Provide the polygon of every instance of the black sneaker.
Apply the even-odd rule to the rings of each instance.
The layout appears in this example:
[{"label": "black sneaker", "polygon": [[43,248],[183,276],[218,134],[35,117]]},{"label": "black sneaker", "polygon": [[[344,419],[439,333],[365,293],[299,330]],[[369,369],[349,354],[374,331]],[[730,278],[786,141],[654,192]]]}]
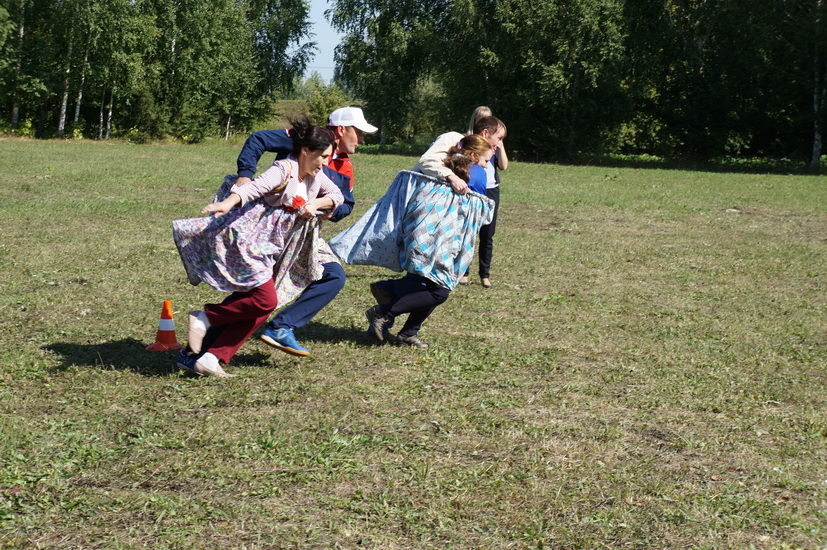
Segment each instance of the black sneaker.
[{"label": "black sneaker", "polygon": [[365,312],[369,325],[368,332],[376,339],[381,342],[385,341],[387,326],[390,322],[391,318],[384,316],[380,313],[380,306],[377,305],[370,308]]},{"label": "black sneaker", "polygon": [[398,345],[402,345],[416,347],[421,349],[425,349],[430,346],[416,335],[408,336],[397,335],[395,340]]}]

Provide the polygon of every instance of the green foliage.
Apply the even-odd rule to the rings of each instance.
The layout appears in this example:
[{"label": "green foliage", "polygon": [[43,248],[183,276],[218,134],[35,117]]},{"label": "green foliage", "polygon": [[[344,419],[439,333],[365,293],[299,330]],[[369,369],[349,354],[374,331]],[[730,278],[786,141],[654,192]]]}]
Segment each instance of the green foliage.
[{"label": "green foliage", "polygon": [[428,71],[434,45],[439,42],[437,35],[440,18],[445,15],[446,6],[444,2],[415,2],[405,3],[378,1],[372,11],[366,11],[360,3],[349,0],[335,2],[330,21],[334,27],[347,34],[336,51],[336,58],[341,65],[336,77],[366,103],[366,114],[380,126],[380,141],[384,142],[386,136],[397,138],[408,137],[406,130],[411,120],[419,116],[415,109],[418,86]]},{"label": "green foliage", "polygon": [[306,0],[9,0],[0,7],[0,113],[9,127],[31,119],[36,136],[49,137],[61,128],[82,128],[87,135],[119,135],[133,128],[154,139],[169,135],[196,141],[221,133],[245,132],[273,114],[271,101],[302,96],[308,103],[307,108],[319,121],[331,108],[357,100],[380,129],[379,145],[430,138],[445,131],[464,129],[469,113],[478,105],[487,104],[509,125],[508,147],[515,158],[581,158],[601,154],[653,154],[676,158],[709,159],[727,155],[785,157],[818,163],[827,120],[827,0],[769,0],[756,10],[754,1],[620,0],[331,0],[328,18],[345,37],[336,49],[336,87],[312,83],[313,93],[293,90],[315,52]]},{"label": "green foliage", "polygon": [[9,12],[2,6],[0,6],[0,52],[3,52],[0,56],[0,75],[3,71],[11,62],[8,52],[6,49],[11,40],[14,24],[10,17]]},{"label": "green foliage", "polygon": [[319,74],[315,72],[304,81],[299,92],[299,96],[305,99],[308,115],[312,123],[323,126],[327,124],[329,114],[334,110],[340,107],[354,104],[355,100],[338,83],[325,84]]},{"label": "green foliage", "polygon": [[103,136],[129,131],[129,138],[158,138],[171,134],[194,142],[221,131],[250,128],[254,119],[263,114],[263,95],[290,88],[295,77],[302,73],[315,46],[303,41],[309,34],[308,6],[300,0],[183,0],[175,3],[152,0],[113,0],[105,2],[90,0],[13,0],[0,15],[0,111],[5,116],[17,110],[18,120],[35,119],[37,135],[50,136],[57,125],[62,96],[68,97],[69,111],[77,110],[79,121],[69,120],[66,126],[86,128],[88,133]]},{"label": "green foliage", "polygon": [[380,123],[387,139],[410,139],[409,125],[416,115],[420,82],[437,81],[442,90],[436,107],[426,113],[429,123],[440,131],[463,128],[468,115],[476,105],[489,105],[509,125],[508,147],[522,158],[564,158],[604,152],[638,153],[647,152],[676,157],[710,158],[726,154],[806,157],[819,127],[826,126],[827,78],[827,3],[820,0],[771,1],[757,11],[750,1],[714,2],[599,0],[572,1],[484,0],[390,3],[385,0],[335,0],[330,21],[347,35],[337,50],[343,82],[366,101],[366,107]]}]

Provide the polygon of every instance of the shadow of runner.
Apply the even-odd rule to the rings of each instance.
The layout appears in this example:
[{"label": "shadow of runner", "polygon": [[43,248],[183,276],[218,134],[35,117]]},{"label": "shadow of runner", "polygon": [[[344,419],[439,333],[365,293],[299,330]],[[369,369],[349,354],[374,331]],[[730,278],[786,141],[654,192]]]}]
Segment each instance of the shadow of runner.
[{"label": "shadow of runner", "polygon": [[151,352],[145,349],[146,343],[130,338],[122,340],[92,344],[84,344],[69,342],[58,342],[47,345],[42,348],[62,356],[61,363],[51,369],[55,371],[62,371],[72,367],[92,367],[104,370],[129,370],[147,376],[166,376],[178,370],[175,364],[176,351],[164,352]]},{"label": "shadow of runner", "polygon": [[[92,344],[82,344],[66,342],[53,343],[41,348],[62,356],[61,363],[51,368],[53,372],[63,371],[71,367],[96,368],[103,370],[123,370],[130,371],[146,376],[167,376],[181,370],[175,365],[178,351],[160,352],[151,352],[145,349],[146,343],[132,338],[122,340]],[[233,359],[230,367],[243,366],[267,366],[271,356],[258,352],[251,353],[238,353]]]},{"label": "shadow of runner", "polygon": [[378,344],[367,332],[367,321],[364,328],[348,327],[338,327],[312,321],[307,325],[296,331],[297,338],[327,343],[334,343],[344,341],[350,341],[360,346],[371,347]]}]

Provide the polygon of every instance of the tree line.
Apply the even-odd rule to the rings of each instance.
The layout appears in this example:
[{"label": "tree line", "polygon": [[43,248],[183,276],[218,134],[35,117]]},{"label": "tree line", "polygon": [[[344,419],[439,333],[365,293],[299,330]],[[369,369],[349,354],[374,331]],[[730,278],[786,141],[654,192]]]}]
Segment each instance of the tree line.
[{"label": "tree line", "polygon": [[244,128],[267,110],[268,99],[283,94],[304,71],[316,48],[309,38],[308,3],[298,0],[5,0],[0,7],[0,118],[10,129],[46,137],[78,134],[105,139],[115,132],[138,141],[170,135],[192,142],[233,127]]},{"label": "tree line", "polygon": [[672,157],[712,158],[725,155],[788,157],[807,161],[817,168],[821,154],[827,92],[827,1],[815,0],[469,0],[332,0],[329,14],[333,26],[347,35],[337,49],[340,80],[363,98],[389,138],[452,127],[459,130],[475,105],[486,104],[509,125],[509,142],[522,158],[568,158],[601,153],[650,153]]},{"label": "tree line", "polygon": [[[608,153],[649,153],[669,157],[763,156],[802,159],[817,167],[821,156],[827,94],[827,0],[556,0],[329,0],[328,19],[345,36],[337,48],[336,93],[314,82],[325,98],[358,97],[371,120],[380,125],[382,143],[432,137],[447,129],[462,129],[473,107],[487,103],[509,126],[508,144],[520,158],[561,159]],[[46,137],[74,135],[103,138],[117,133],[138,140],[170,135],[189,141],[248,127],[272,112],[273,100],[289,96],[315,51],[307,1],[297,0],[1,0],[0,15],[0,125]]]}]

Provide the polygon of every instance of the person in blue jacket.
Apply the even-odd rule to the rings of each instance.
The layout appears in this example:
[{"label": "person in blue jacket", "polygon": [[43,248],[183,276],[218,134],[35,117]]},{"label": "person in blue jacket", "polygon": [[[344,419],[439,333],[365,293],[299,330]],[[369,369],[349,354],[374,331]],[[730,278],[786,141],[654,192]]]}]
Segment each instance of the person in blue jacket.
[{"label": "person in blue jacket", "polygon": [[[312,283],[297,299],[282,310],[266,324],[261,336],[261,340],[277,349],[293,355],[302,357],[310,355],[310,351],[296,340],[294,331],[304,326],[336,296],[344,286],[346,277],[342,266],[335,262],[325,263],[322,278]],[[349,157],[364,140],[364,134],[377,132],[378,128],[368,123],[360,107],[343,107],[332,112],[328,120],[328,127],[334,139],[334,152],[327,166],[323,167],[324,172],[342,191],[344,202],[326,217],[333,221],[339,221],[350,214],[355,203],[353,194],[354,180],[353,166]],[[287,129],[257,131],[248,137],[237,159],[238,185],[248,182],[255,173],[259,159],[266,152],[275,152],[280,159],[290,153],[294,147]]]}]

